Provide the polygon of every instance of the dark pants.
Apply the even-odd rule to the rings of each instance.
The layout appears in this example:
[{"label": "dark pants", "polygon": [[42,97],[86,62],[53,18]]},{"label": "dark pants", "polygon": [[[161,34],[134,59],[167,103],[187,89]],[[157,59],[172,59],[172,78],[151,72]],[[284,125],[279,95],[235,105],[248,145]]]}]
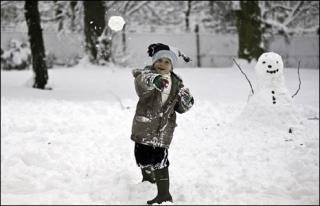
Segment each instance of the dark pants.
[{"label": "dark pants", "polygon": [[161,169],[165,168],[169,166],[168,153],[168,149],[160,147],[156,147],[135,143],[135,145],[134,152],[137,165],[142,168],[149,167],[150,167],[154,170]]}]

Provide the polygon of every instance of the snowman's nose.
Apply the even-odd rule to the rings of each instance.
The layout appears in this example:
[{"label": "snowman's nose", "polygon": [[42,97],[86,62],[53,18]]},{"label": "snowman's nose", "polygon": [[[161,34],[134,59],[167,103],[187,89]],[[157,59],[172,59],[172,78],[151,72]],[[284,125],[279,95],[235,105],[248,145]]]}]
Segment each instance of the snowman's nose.
[{"label": "snowman's nose", "polygon": [[268,65],[268,68],[272,68],[272,66],[270,65]]}]

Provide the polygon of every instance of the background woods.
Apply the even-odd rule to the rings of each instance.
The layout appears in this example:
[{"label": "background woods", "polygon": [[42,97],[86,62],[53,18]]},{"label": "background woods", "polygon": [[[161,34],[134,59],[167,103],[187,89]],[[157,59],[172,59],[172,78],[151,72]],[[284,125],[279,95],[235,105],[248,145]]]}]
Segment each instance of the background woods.
[{"label": "background woods", "polygon": [[[300,58],[302,67],[319,67],[318,37],[319,33],[319,17],[319,5],[319,1],[164,1],[160,2],[150,1],[38,1],[39,21],[29,15],[23,16],[24,10],[31,3],[23,2],[1,1],[1,47],[2,55],[1,68],[6,70],[30,68],[33,59],[32,67],[35,73],[35,87],[43,87],[48,78],[46,67],[51,68],[55,65],[62,65],[71,66],[77,64],[83,57],[87,57],[91,63],[102,65],[113,63],[124,66],[130,66],[139,67],[148,62],[144,51],[148,44],[159,40],[183,49],[194,61],[190,62],[193,66],[210,67],[228,67],[233,64],[232,58],[236,57],[248,60],[255,60],[263,51],[274,51],[282,54],[286,65],[290,67],[296,67]],[[110,17],[115,15],[124,17],[125,25],[121,31],[116,32],[111,30],[107,24]],[[36,37],[40,42],[32,41]],[[186,67],[183,63],[178,67]]]}]

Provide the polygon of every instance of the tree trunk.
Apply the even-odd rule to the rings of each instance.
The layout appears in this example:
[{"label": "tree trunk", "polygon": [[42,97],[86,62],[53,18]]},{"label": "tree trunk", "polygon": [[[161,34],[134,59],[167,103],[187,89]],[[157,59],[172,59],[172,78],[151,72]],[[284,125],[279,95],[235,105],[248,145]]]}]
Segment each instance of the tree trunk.
[{"label": "tree trunk", "polygon": [[122,52],[125,53],[126,51],[126,24],[125,24],[122,30]]},{"label": "tree trunk", "polygon": [[61,3],[56,0],[54,0],[55,6],[54,5],[55,10],[55,13],[56,21],[58,21],[58,31],[60,32],[63,28],[63,17],[61,15],[63,11],[62,10],[62,6],[59,4]]},{"label": "tree trunk", "polygon": [[25,1],[25,16],[28,28],[28,34],[31,48],[32,60],[33,70],[35,74],[35,80],[33,86],[34,88],[45,89],[48,79],[48,75],[47,68],[45,60],[45,51],[43,39],[41,26],[40,23],[40,17],[38,9],[38,1]]},{"label": "tree trunk", "polygon": [[72,32],[75,32],[76,30],[75,20],[76,16],[76,11],[77,1],[70,1],[69,6],[70,6],[71,14],[69,15],[71,15],[70,19],[71,17],[71,22],[70,27],[72,28],[70,28]]},{"label": "tree trunk", "polygon": [[105,23],[105,12],[106,10],[102,1],[84,1],[84,26],[86,46],[86,51],[89,56],[91,63],[95,63],[95,64],[99,63],[101,57],[104,61],[109,62],[111,58],[111,41],[106,34],[108,30]]},{"label": "tree trunk", "polygon": [[185,17],[186,31],[189,32],[190,30],[189,17],[190,19],[191,5],[192,1],[189,0],[187,3],[187,11],[185,13]]},{"label": "tree trunk", "polygon": [[250,62],[252,59],[256,59],[265,51],[260,47],[262,36],[262,32],[260,20],[260,9],[257,1],[240,1],[240,10],[236,11],[236,23],[238,31],[239,37],[239,44],[238,57],[246,59]]},{"label": "tree trunk", "polygon": [[201,62],[200,47],[200,41],[199,30],[199,26],[200,25],[196,24],[195,29],[196,37],[196,41],[197,55],[196,54],[197,58],[197,67],[200,68],[201,66]]}]

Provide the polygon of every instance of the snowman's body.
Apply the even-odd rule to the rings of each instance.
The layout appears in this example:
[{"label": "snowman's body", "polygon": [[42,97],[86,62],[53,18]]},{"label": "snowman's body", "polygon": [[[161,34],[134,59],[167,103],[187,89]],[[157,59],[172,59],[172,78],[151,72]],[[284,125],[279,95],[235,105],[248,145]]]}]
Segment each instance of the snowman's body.
[{"label": "snowman's body", "polygon": [[297,113],[294,108],[292,98],[285,84],[283,73],[283,62],[281,56],[277,54],[272,52],[261,54],[255,67],[257,84],[257,88],[255,89],[255,93],[251,96],[241,116],[246,119],[251,120],[263,125],[275,127],[280,128],[284,128],[288,131],[298,123],[299,119]]}]

